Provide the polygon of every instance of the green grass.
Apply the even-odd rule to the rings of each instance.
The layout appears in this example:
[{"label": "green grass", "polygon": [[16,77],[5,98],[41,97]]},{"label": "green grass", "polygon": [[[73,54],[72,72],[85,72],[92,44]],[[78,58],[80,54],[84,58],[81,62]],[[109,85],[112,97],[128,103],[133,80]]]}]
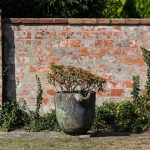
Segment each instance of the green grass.
[{"label": "green grass", "polygon": [[27,138],[14,138],[0,139],[0,150],[146,150],[150,149],[150,137],[148,136],[142,136],[136,137],[138,136],[134,137],[106,137],[86,138],[71,137],[55,138],[43,138],[39,139]]}]

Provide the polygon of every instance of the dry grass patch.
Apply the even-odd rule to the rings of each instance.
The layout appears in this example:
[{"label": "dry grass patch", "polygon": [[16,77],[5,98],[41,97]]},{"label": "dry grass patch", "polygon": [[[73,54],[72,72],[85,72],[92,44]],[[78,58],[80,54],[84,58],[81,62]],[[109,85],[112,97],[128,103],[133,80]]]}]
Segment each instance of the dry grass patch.
[{"label": "dry grass patch", "polygon": [[44,138],[40,139],[24,138],[14,138],[4,139],[0,139],[0,150],[61,150],[78,150],[76,149],[87,150],[117,150],[146,150],[150,149],[150,137],[148,136],[142,136],[140,137],[107,137],[87,138],[70,137],[60,138]]}]

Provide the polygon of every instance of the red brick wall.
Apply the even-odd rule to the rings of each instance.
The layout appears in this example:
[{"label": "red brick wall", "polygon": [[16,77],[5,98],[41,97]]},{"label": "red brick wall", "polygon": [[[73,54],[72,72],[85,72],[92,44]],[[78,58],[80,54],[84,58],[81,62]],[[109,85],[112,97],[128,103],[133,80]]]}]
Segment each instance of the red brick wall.
[{"label": "red brick wall", "polygon": [[136,74],[140,75],[141,81],[141,86],[143,89],[146,78],[146,71],[147,67],[143,60],[141,53],[140,46],[144,46],[145,48],[150,49],[150,44],[149,40],[150,36],[150,19],[74,19],[58,18],[54,19],[50,18],[45,19],[19,18],[14,18],[12,19],[3,19],[3,32],[9,43],[9,51],[6,50],[7,55],[8,73],[8,83],[7,90],[8,97],[13,97],[18,99],[24,98],[29,106],[34,109],[37,88],[35,79],[35,75],[39,76],[41,80],[43,91],[43,105],[41,109],[41,113],[48,111],[48,109],[54,107],[54,92],[53,87],[48,84],[46,78],[46,73],[50,72],[49,63],[51,62],[62,63],[65,65],[72,65],[77,67],[81,67],[99,75],[107,79],[107,85],[104,91],[97,93],[97,105],[100,105],[104,100],[113,101],[119,101],[129,99],[132,86],[132,81],[131,76]]}]

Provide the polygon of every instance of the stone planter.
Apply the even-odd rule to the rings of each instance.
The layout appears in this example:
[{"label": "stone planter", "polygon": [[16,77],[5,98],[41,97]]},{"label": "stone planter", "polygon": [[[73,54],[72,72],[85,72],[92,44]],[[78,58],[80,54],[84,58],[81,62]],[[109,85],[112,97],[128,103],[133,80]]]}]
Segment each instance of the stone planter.
[{"label": "stone planter", "polygon": [[58,123],[60,127],[63,131],[64,133],[72,135],[79,135],[87,133],[87,132],[91,127],[92,123],[94,119],[95,111],[95,105],[96,93],[94,92],[92,92],[87,95],[89,96],[84,97],[80,94],[76,93],[55,93],[55,103],[56,115]]}]

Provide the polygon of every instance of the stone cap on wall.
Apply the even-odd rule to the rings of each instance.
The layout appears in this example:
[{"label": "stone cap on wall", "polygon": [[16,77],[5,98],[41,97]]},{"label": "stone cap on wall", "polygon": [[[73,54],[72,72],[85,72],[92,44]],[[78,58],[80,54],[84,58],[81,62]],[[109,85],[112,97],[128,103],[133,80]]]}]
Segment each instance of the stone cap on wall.
[{"label": "stone cap on wall", "polygon": [[147,18],[142,19],[138,19],[130,18],[125,19],[113,18],[114,19],[106,18],[4,18],[2,21],[7,24],[62,24],[79,25],[83,24],[84,25],[100,25],[98,24],[105,25],[141,25],[150,24],[150,19],[145,19]]}]

